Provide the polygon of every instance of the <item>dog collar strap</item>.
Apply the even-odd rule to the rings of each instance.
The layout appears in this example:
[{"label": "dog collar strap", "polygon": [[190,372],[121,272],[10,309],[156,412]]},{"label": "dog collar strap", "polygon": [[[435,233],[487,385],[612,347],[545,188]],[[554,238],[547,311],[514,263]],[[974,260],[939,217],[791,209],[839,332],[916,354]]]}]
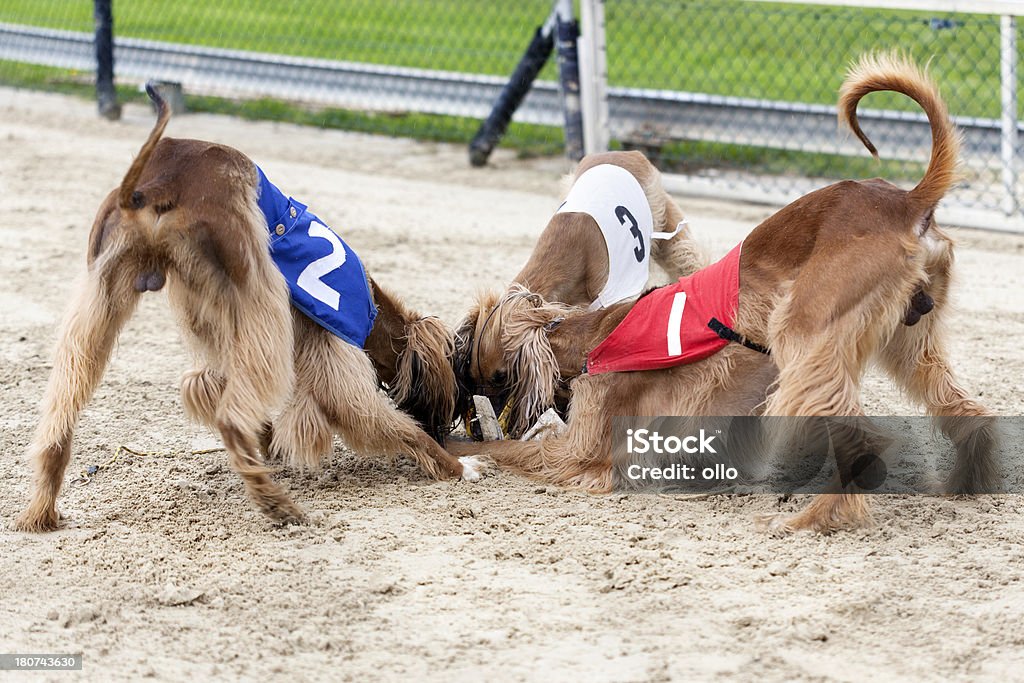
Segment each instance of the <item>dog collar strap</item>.
[{"label": "dog collar strap", "polygon": [[678,223],[673,231],[669,232],[651,232],[651,238],[655,240],[667,240],[671,239],[680,233],[688,225],[688,221],[683,220]]},{"label": "dog collar strap", "polygon": [[590,375],[613,372],[663,369],[702,360],[724,348],[730,341],[709,326],[712,320],[727,330],[734,322],[739,302],[739,264],[741,249],[740,244],[719,261],[670,285],[656,289],[639,299],[619,325],[587,356],[586,369]]},{"label": "dog collar strap", "polygon": [[737,343],[766,355],[770,355],[770,349],[760,344],[750,341],[730,327],[722,323],[716,318],[712,317],[708,324],[708,328],[727,341]]},{"label": "dog collar strap", "polygon": [[366,274],[359,258],[346,243],[303,204],[285,195],[271,183],[257,165],[259,180],[258,205],[268,223],[270,256],[288,284],[292,305],[312,320],[348,343],[363,349],[377,313]]},{"label": "dog collar strap", "polygon": [[599,226],[606,244],[609,266],[606,284],[590,308],[595,310],[638,295],[643,291],[649,278],[650,247],[653,231],[653,215],[642,186],[630,172],[618,165],[602,164],[589,169],[578,178],[557,213],[576,212],[589,214]]}]

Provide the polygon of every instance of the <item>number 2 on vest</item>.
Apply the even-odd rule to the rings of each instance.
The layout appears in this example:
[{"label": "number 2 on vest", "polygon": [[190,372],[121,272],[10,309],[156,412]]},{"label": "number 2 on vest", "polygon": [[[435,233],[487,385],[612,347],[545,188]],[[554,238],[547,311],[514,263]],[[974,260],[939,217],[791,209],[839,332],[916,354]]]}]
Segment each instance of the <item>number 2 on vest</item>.
[{"label": "number 2 on vest", "polygon": [[627,219],[630,224],[629,228],[631,233],[639,244],[634,249],[634,255],[638,263],[643,261],[645,257],[645,247],[643,237],[636,220],[629,210],[624,206],[616,206],[615,214],[621,225],[626,226]]},{"label": "number 2 on vest", "polygon": [[324,276],[342,266],[346,260],[346,253],[343,245],[338,237],[325,226],[313,220],[310,224],[308,232],[309,236],[321,238],[330,242],[332,249],[331,253],[312,262],[302,271],[297,279],[297,285],[313,297],[335,310],[339,310],[340,294],[321,280]]}]

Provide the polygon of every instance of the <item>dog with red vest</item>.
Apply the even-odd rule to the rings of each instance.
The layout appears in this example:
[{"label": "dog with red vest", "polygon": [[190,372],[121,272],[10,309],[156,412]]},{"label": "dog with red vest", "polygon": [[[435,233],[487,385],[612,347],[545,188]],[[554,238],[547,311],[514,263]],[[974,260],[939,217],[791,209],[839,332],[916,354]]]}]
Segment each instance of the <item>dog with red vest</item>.
[{"label": "dog with red vest", "polygon": [[[921,402],[956,448],[956,460],[944,486],[951,493],[982,493],[998,487],[995,418],[956,382],[945,347],[943,322],[950,286],[954,243],[934,222],[934,208],[954,182],[960,142],[934,81],[915,64],[897,55],[865,56],[849,73],[839,95],[839,117],[873,154],[878,154],[857,123],[858,101],[873,91],[895,91],[914,99],[927,114],[934,135],[931,156],[924,178],[908,192],[880,179],[839,182],[804,196],[764,221],[721,261],[664,289],[598,310],[571,309],[528,297],[519,312],[503,321],[504,354],[508,360],[528,356],[558,369],[535,393],[552,396],[558,382],[569,382],[571,397],[567,431],[538,440],[453,444],[453,453],[486,454],[501,467],[552,483],[604,492],[624,484],[612,455],[612,416],[863,416],[859,387],[867,367],[876,361],[910,398]],[[770,528],[783,532],[807,529],[822,532],[864,525],[870,520],[866,498],[846,474],[853,464],[837,456],[839,477],[798,514],[769,519]]]}]

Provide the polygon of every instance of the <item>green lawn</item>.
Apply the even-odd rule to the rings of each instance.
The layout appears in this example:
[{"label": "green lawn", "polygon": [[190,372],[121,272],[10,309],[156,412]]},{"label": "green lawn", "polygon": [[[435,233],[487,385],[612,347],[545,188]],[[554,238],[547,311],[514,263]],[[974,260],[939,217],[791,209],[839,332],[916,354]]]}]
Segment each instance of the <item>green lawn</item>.
[{"label": "green lawn", "polygon": [[[980,15],[932,15],[928,13],[743,2],[739,0],[610,0],[606,3],[609,81],[613,85],[693,91],[744,97],[832,104],[848,63],[863,52],[899,48],[923,62],[929,60],[954,115],[999,116],[999,18]],[[116,35],[319,58],[509,76],[537,25],[547,16],[549,0],[176,0],[114,0]],[[839,177],[883,176],[894,179],[916,179],[922,174],[921,164],[847,157],[694,141],[679,141],[660,150],[663,169],[692,170],[706,166],[740,168],[757,172]],[[414,114],[381,114],[299,106],[274,100],[238,101],[191,96],[187,100],[189,109],[434,140],[468,143],[480,122],[466,118]],[[0,0],[0,21],[88,32],[93,27],[91,0]],[[92,95],[88,74],[0,61],[0,83]],[[527,155],[560,153],[563,132],[559,128],[514,124],[502,144]],[[868,97],[868,107],[916,110],[916,105],[900,96],[879,94]],[[133,88],[121,88],[122,100],[141,97]],[[540,78],[556,78],[553,59]]]},{"label": "green lawn", "polygon": [[[832,104],[847,64],[857,55],[870,50],[899,48],[923,61],[934,58],[932,64],[954,114],[996,117],[999,111],[999,22],[998,17],[769,4],[724,0],[611,0],[607,3],[608,71],[611,84]],[[117,35],[313,57],[501,75],[510,74],[535,26],[545,18],[551,0],[517,0],[513,2],[466,0],[116,0],[114,6]],[[87,0],[2,0],[0,21],[84,31],[92,30],[91,2]],[[887,108],[915,107],[901,98],[878,95],[870,105]],[[931,19],[953,21],[950,27],[933,26]],[[542,77],[555,77],[550,63]]]}]

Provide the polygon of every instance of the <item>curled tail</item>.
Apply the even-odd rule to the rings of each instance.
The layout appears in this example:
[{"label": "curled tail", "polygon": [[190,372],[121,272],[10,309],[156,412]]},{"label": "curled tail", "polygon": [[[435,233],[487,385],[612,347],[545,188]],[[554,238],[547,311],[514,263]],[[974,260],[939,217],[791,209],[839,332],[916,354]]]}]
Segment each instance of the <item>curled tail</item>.
[{"label": "curled tail", "polygon": [[146,82],[146,92],[158,110],[158,118],[149,136],[126,173],[120,186],[118,195],[120,209],[140,209],[141,199],[134,196],[138,181],[165,129],[170,117],[170,108],[157,90],[152,82]]},{"label": "curled tail", "polygon": [[857,105],[866,94],[879,91],[894,91],[908,96],[920,105],[925,112],[931,126],[932,140],[931,158],[924,177],[909,193],[911,204],[920,211],[928,211],[942,198],[956,180],[961,138],[948,116],[948,111],[935,83],[927,73],[908,58],[893,53],[878,55],[865,55],[850,69],[840,90],[838,114],[840,124],[848,126],[874,157],[878,158],[877,150],[861,129],[856,114]]}]

